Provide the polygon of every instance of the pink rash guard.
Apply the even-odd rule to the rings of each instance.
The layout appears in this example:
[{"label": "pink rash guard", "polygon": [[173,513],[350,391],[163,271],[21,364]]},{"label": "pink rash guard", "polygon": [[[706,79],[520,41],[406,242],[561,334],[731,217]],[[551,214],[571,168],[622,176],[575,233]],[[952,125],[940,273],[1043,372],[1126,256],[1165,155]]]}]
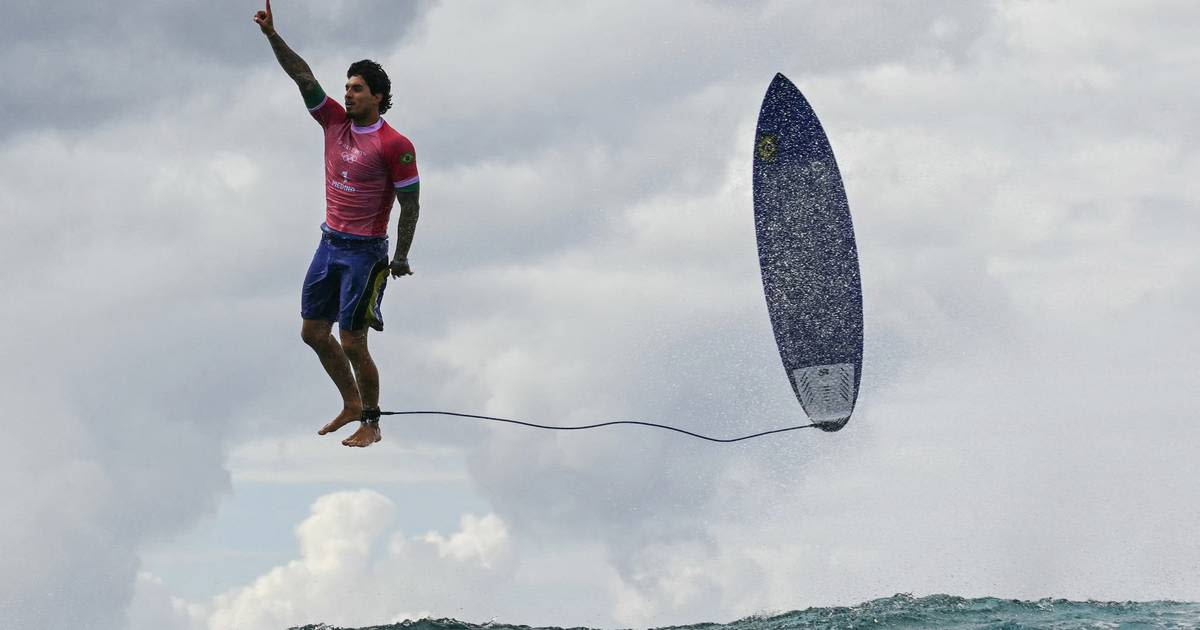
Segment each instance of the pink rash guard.
[{"label": "pink rash guard", "polygon": [[417,186],[419,180],[414,147],[409,139],[392,128],[382,119],[367,127],[358,127],[348,118],[342,105],[327,96],[324,101],[308,111],[322,126],[325,134],[326,224],[337,231],[360,236],[385,237],[396,190]]}]

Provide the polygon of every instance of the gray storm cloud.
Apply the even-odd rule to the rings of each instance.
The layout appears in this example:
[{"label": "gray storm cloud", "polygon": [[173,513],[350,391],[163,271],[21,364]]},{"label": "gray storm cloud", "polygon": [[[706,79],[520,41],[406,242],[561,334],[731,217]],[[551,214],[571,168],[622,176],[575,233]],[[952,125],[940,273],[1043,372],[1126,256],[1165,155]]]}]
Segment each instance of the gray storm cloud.
[{"label": "gray storm cloud", "polygon": [[[41,129],[80,132],[114,120],[130,121],[178,108],[188,99],[202,95],[229,98],[230,78],[262,65],[264,43],[246,28],[259,4],[229,0],[201,3],[168,4],[138,0],[121,0],[100,5],[68,0],[54,3],[18,3],[6,8],[0,35],[5,43],[0,52],[0,73],[9,78],[0,98],[0,107],[11,113],[0,122],[0,139]],[[379,52],[379,42],[397,42],[410,31],[429,2],[419,1],[397,4],[384,0],[286,1],[274,5],[278,27],[316,52],[337,53],[342,72],[351,61]]]}]

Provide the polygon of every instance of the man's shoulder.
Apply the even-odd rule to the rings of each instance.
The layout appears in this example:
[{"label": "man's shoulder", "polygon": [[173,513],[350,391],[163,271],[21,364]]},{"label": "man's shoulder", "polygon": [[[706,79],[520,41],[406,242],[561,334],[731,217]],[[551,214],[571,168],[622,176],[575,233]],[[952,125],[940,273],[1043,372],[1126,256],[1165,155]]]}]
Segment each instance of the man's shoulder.
[{"label": "man's shoulder", "polygon": [[391,144],[405,146],[411,149],[413,145],[412,141],[405,135],[401,133],[384,120],[380,130],[382,140],[385,146]]},{"label": "man's shoulder", "polygon": [[387,156],[401,159],[404,162],[410,162],[414,159],[415,153],[415,149],[411,140],[403,134],[397,131],[385,121],[380,130],[380,138],[383,151]]},{"label": "man's shoulder", "polygon": [[309,108],[309,112],[322,126],[327,127],[339,124],[348,124],[349,120],[344,109],[341,104],[334,99],[326,95],[322,101],[313,107]]}]

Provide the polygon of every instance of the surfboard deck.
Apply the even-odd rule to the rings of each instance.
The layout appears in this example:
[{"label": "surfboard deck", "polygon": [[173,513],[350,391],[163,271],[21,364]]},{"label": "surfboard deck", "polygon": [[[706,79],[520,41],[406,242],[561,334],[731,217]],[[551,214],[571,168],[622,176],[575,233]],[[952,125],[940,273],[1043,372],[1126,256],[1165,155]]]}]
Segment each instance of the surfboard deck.
[{"label": "surfboard deck", "polygon": [[784,369],[803,410],[819,428],[834,432],[847,424],[856,403],[861,376],[863,348],[863,310],[860,272],[852,222],[845,190],[830,143],[813,109],[798,89],[783,74],[776,74],[762,102],[756,132],[753,172],[754,213],[761,273],[770,318]]}]

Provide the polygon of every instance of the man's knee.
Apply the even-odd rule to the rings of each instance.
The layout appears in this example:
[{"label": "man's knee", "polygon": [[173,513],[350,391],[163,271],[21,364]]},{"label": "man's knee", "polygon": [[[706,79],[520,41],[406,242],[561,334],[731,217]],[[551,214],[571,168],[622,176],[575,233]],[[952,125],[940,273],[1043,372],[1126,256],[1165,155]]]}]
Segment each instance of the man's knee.
[{"label": "man's knee", "polygon": [[316,348],[328,342],[331,335],[332,323],[315,320],[304,320],[301,332],[301,337],[304,342],[311,347]]},{"label": "man's knee", "polygon": [[340,338],[342,346],[348,357],[353,361],[358,361],[369,357],[367,342],[367,328],[354,331],[344,330],[340,331]]}]

